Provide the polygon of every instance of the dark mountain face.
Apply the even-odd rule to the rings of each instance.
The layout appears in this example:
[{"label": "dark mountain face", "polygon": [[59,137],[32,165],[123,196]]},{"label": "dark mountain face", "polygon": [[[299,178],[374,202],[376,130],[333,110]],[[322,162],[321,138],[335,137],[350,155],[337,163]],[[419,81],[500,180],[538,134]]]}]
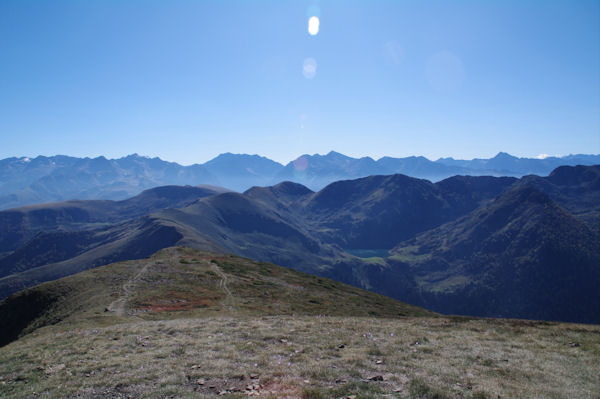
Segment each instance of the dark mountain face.
[{"label": "dark mountain face", "polygon": [[600,294],[597,289],[600,279],[600,240],[586,225],[567,212],[540,191],[528,186],[518,186],[490,203],[457,220],[441,226],[400,244],[392,251],[396,260],[408,263],[422,291],[424,304],[437,311],[503,317],[517,317],[556,320],[597,322],[600,318]]},{"label": "dark mountain face", "polygon": [[305,213],[316,234],[327,242],[333,242],[347,249],[389,249],[399,242],[429,229],[440,225],[476,208],[484,201],[493,198],[514,183],[513,179],[501,179],[489,177],[476,177],[470,178],[458,177],[434,184],[428,181],[412,178],[402,175],[376,176],[349,181],[342,181],[333,183],[311,197],[306,203]]},{"label": "dark mountain face", "polygon": [[555,170],[546,178],[541,178],[537,176],[526,176],[521,180],[521,184],[527,185],[533,187],[549,196],[550,198],[572,214],[588,224],[596,233],[600,233],[600,165],[593,166],[560,167]]}]

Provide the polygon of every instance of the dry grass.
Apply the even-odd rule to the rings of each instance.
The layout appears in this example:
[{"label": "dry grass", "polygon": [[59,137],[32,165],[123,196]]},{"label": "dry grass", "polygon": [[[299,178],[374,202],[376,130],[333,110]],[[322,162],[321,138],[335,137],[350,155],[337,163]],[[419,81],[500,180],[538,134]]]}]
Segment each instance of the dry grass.
[{"label": "dry grass", "polygon": [[[212,254],[172,247],[146,260],[119,263],[42,285],[19,298],[26,299],[36,292],[58,298],[22,331],[28,334],[0,349],[0,398],[184,398],[260,396],[266,398],[449,398],[597,398],[600,391],[600,326],[506,320],[436,317],[429,312],[328,280],[236,257]],[[6,317],[19,310],[7,302],[0,307]]]},{"label": "dry grass", "polygon": [[[222,391],[226,397],[244,397],[251,391],[272,398],[335,398],[354,395],[358,398],[394,397],[483,398],[596,398],[600,389],[600,327],[593,326],[510,321],[443,318],[374,319],[313,316],[270,316],[266,317],[214,317],[157,321],[143,321],[93,329],[61,330],[60,326],[45,327],[5,347],[0,349],[0,396],[8,398],[41,397],[183,397],[198,398],[215,396]],[[260,384],[260,389],[246,390],[247,385]],[[370,381],[369,377],[383,376],[383,381]],[[250,374],[258,374],[258,380],[250,379]]]}]

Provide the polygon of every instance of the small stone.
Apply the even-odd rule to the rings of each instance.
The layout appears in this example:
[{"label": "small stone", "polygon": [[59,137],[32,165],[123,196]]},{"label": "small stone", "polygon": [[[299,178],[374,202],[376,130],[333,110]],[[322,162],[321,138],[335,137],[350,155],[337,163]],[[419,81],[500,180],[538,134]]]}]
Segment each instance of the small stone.
[{"label": "small stone", "polygon": [[259,379],[259,375],[257,374],[251,374],[249,375],[250,379]]},{"label": "small stone", "polygon": [[383,381],[383,376],[379,375],[375,375],[377,376],[373,376],[369,378],[368,379],[368,380],[373,381]]},{"label": "small stone", "polygon": [[204,385],[205,383],[206,382],[202,379],[199,379],[195,382],[199,385]]},{"label": "small stone", "polygon": [[375,362],[377,365],[383,364],[383,361],[380,359]]},{"label": "small stone", "polygon": [[308,384],[310,384],[310,381],[308,380],[303,380],[303,383]]}]

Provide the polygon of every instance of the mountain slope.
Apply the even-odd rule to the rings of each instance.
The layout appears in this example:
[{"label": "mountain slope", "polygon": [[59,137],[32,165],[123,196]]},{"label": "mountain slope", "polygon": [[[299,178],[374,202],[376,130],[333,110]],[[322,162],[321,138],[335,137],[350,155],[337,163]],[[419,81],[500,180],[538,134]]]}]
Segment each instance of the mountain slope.
[{"label": "mountain slope", "polygon": [[514,179],[502,179],[486,177],[458,177],[434,184],[428,181],[417,179],[402,175],[374,176],[348,181],[335,182],[313,195],[306,203],[303,211],[317,235],[327,242],[333,242],[347,249],[390,249],[398,242],[434,227],[438,226],[478,207],[485,201],[493,198],[514,183]]},{"label": "mountain slope", "polygon": [[56,203],[34,205],[0,212],[0,253],[13,251],[40,232],[60,230],[72,231],[96,228],[138,217],[166,208],[174,208],[184,206],[200,198],[228,191],[217,186],[164,186],[147,190],[134,197],[121,201],[99,200],[75,200]]},{"label": "mountain slope", "polygon": [[118,263],[98,268],[28,289],[0,302],[0,314],[4,327],[0,333],[0,347],[22,335],[44,326],[59,323],[80,323],[84,320],[93,320],[102,324],[125,321],[132,316],[147,320],[214,315],[216,311],[232,316],[282,314],[313,315],[317,314],[391,317],[434,315],[426,310],[398,302],[389,298],[330,280],[312,276],[270,264],[258,262],[236,256],[197,251],[188,248],[174,247],[160,251],[147,259]]},{"label": "mountain slope", "polygon": [[542,178],[534,175],[524,177],[521,181],[522,184],[534,187],[547,195],[575,216],[587,223],[590,228],[600,234],[600,165],[588,166],[580,166],[573,167],[563,166],[552,171],[548,177]]},{"label": "mountain slope", "polygon": [[529,318],[552,320],[600,322],[600,294],[597,288],[600,284],[600,240],[586,224],[578,220],[536,189],[526,186],[518,186],[489,204],[455,221],[448,223],[400,244],[392,250],[396,260],[408,263],[416,280],[423,292],[423,304],[437,311],[476,315]]}]

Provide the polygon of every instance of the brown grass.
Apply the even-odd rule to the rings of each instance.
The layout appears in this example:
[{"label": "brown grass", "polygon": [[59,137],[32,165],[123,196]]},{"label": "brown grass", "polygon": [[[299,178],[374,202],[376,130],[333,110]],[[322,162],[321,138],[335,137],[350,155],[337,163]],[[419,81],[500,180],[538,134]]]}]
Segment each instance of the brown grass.
[{"label": "brown grass", "polygon": [[[20,339],[0,349],[0,398],[172,398],[245,397],[250,394],[265,398],[412,398],[596,398],[600,390],[600,326],[526,321],[443,317],[328,280],[240,258],[174,248],[142,261],[126,262],[90,271],[39,287],[50,292],[58,287],[65,297],[37,319]],[[58,314],[61,322],[41,327]],[[115,311],[103,311],[112,304]]]},{"label": "brown grass", "polygon": [[[458,320],[451,318],[434,318],[380,319],[313,316],[269,316],[265,317],[218,317],[135,322],[94,329],[46,327],[0,349],[0,396],[8,398],[33,397],[33,392],[49,397],[170,397],[212,397],[223,391],[226,397],[243,397],[254,391],[262,397],[314,397],[333,398],[355,395],[360,398],[382,397],[515,398],[596,398],[599,391],[600,326],[521,322],[509,320]],[[259,389],[246,390],[247,385],[260,384]],[[383,381],[370,381],[371,376],[383,376]],[[258,380],[250,379],[251,374],[258,374]]]}]

